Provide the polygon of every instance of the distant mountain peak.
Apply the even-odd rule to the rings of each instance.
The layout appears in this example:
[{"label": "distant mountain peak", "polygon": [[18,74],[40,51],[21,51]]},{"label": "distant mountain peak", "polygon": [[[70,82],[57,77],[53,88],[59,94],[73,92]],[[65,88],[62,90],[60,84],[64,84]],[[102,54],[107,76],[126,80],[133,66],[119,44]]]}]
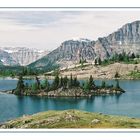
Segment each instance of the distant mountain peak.
[{"label": "distant mountain peak", "polygon": [[[71,39],[73,41],[85,42],[89,42],[92,41],[86,38],[83,38],[75,37]],[[70,41],[71,40],[69,40],[69,41]]]},{"label": "distant mountain peak", "polygon": [[44,56],[48,53],[48,51],[31,48],[23,47],[1,47],[0,50],[0,61],[5,65],[11,65],[9,66],[16,65],[20,65],[24,66],[29,64],[39,59]]}]

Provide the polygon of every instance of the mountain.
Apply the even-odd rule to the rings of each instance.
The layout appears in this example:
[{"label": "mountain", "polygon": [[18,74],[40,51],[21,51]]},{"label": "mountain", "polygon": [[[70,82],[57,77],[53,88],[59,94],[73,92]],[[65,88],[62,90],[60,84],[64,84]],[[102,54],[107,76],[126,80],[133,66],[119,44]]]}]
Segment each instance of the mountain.
[{"label": "mountain", "polygon": [[3,66],[3,64],[1,60],[0,62],[0,66]]},{"label": "mountain", "polygon": [[88,61],[93,61],[96,57],[100,57],[103,61],[103,59],[111,57],[113,54],[118,53],[126,52],[128,54],[134,53],[136,54],[140,54],[140,21],[136,21],[131,23],[126,24],[120,28],[116,31],[110,34],[106,37],[103,37],[99,38],[95,41],[91,41],[87,39],[80,39],[76,40],[74,39],[66,41],[65,41],[56,49],[51,52],[46,56],[29,65],[29,67],[42,69],[46,69],[57,65],[64,66],[65,66],[76,63],[77,62],[81,59],[85,59]]},{"label": "mountain", "polygon": [[98,39],[95,44],[94,47],[95,52],[97,56],[99,56],[103,59],[111,56],[115,53],[120,54],[118,53],[126,52],[126,54],[132,54],[132,53],[136,54],[140,54],[140,21],[136,21],[131,23],[126,24],[119,29],[113,33],[108,35],[107,37],[99,38]]},{"label": "mountain", "polygon": [[23,47],[19,48],[21,47],[12,48],[14,47],[4,47],[0,48],[0,60],[2,61],[3,65],[8,65],[12,66],[15,65],[19,65],[24,66],[29,64],[37,60],[42,57],[48,53],[48,51],[35,49],[27,48]]},{"label": "mountain", "polygon": [[65,66],[69,63],[69,64],[72,63],[79,62],[79,60],[83,58],[84,59],[90,60],[94,59],[95,55],[96,55],[93,48],[90,46],[93,46],[95,42],[87,39],[81,39],[77,40],[73,39],[72,40],[68,40],[64,42],[56,49],[51,52],[46,56],[45,56],[42,58],[29,65],[29,67],[34,67],[40,69],[49,69],[53,67],[53,68],[58,66],[58,64],[62,64],[60,65]]},{"label": "mountain", "polygon": [[0,48],[0,60],[2,65],[11,65],[9,66],[14,65],[18,65],[14,59],[9,55],[9,53]]}]

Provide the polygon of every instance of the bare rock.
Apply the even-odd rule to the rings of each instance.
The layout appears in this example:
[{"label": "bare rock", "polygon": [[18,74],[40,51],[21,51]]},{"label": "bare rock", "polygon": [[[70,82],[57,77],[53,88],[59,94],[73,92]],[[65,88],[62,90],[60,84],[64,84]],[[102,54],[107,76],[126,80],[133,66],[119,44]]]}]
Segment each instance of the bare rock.
[{"label": "bare rock", "polygon": [[99,119],[95,119],[91,121],[92,124],[96,124],[101,122],[100,121]]}]

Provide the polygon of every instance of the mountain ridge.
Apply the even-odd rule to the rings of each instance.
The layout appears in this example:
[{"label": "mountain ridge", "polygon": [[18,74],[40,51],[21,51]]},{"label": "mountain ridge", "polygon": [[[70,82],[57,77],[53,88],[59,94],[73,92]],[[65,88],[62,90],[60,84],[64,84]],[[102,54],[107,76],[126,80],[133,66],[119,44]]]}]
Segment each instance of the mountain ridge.
[{"label": "mountain ridge", "polygon": [[17,65],[21,66],[25,66],[37,60],[48,53],[48,51],[44,50],[35,49],[31,48],[21,47],[0,47],[0,60],[2,61],[3,65],[12,66]]},{"label": "mountain ridge", "polygon": [[135,21],[124,25],[120,28],[119,28],[114,32],[113,32],[107,36],[103,37],[99,37],[96,41],[91,40],[85,41],[87,39],[83,39],[83,41],[77,40],[70,39],[63,42],[62,42],[60,46],[51,52],[46,56],[30,64],[29,67],[33,67],[43,69],[44,67],[48,67],[51,63],[51,65],[56,65],[65,66],[76,63],[81,59],[85,59],[90,62],[94,60],[96,57],[100,57],[102,60],[112,57],[115,53],[119,54],[123,52],[127,53],[125,54],[130,54],[134,53],[135,54],[139,54],[140,52],[140,20]]}]

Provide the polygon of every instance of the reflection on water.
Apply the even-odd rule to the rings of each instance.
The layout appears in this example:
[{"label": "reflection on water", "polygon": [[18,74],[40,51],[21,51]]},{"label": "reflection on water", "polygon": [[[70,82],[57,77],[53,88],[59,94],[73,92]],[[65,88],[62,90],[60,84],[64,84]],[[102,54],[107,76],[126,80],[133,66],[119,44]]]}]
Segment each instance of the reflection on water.
[{"label": "reflection on water", "polygon": [[[96,96],[94,96],[90,98],[82,98],[84,97],[76,98],[57,98],[37,97],[28,97],[30,96],[19,97],[14,95],[4,94],[0,94],[0,122],[1,122],[27,114],[31,114],[43,111],[52,110],[57,110],[76,109],[83,110],[93,112],[101,112],[107,114],[122,115],[126,115],[132,117],[140,117],[140,110],[139,112],[140,104],[140,81],[136,80],[130,81],[125,80],[121,80],[120,83],[121,87],[126,90],[126,93],[119,95]],[[17,81],[15,80],[0,80],[0,90],[6,89],[10,89],[15,88]],[[115,81],[111,80],[107,82],[110,83],[115,83]],[[96,84],[100,84],[102,82],[100,81],[96,81]],[[30,82],[32,81],[27,81]]]},{"label": "reflection on water", "polygon": [[122,94],[117,94],[119,95],[115,95],[117,105],[119,102],[119,100]]}]

